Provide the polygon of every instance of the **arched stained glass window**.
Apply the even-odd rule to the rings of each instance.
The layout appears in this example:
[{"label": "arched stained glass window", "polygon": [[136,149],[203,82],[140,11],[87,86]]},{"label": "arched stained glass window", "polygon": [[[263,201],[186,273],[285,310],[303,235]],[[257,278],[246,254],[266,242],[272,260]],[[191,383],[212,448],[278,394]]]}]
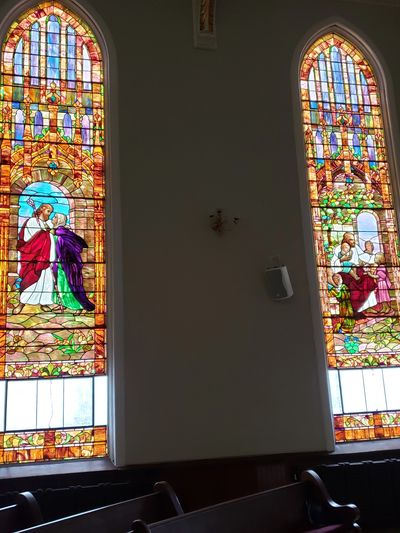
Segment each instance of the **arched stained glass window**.
[{"label": "arched stained glass window", "polygon": [[[322,311],[336,438],[340,442],[400,437],[400,320],[399,316],[400,294],[400,254],[396,219],[391,188],[391,174],[388,162],[379,84],[367,59],[359,48],[342,36],[332,32],[319,37],[307,51],[300,68],[300,82],[310,201]],[[326,64],[332,125],[325,121],[327,97],[313,80],[323,77]],[[320,138],[332,140],[333,131],[341,138],[336,156],[331,151],[323,150],[323,161],[318,146]],[[347,68],[347,79],[342,75]]]},{"label": "arched stained glass window", "polygon": [[[102,456],[107,453],[106,434],[107,410],[105,302],[105,219],[103,63],[99,44],[87,23],[59,3],[51,1],[41,3],[29,9],[12,23],[2,45],[1,65],[0,136],[1,185],[0,212],[0,369],[0,463],[5,463]],[[85,64],[90,87],[83,90],[82,60],[84,47],[88,56]],[[23,66],[23,55],[30,64]]]}]

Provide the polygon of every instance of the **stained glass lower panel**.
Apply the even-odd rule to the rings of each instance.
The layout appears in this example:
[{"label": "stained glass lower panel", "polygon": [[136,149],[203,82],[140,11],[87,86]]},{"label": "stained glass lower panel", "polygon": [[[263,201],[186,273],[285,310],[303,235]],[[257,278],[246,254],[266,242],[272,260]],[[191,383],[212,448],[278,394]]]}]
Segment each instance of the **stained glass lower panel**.
[{"label": "stained glass lower panel", "polygon": [[338,443],[384,439],[400,438],[400,411],[394,411],[392,412],[381,412],[340,415],[334,417],[334,422],[336,441]]},{"label": "stained glass lower panel", "polygon": [[107,441],[106,443],[107,432],[105,426],[96,426],[98,427],[48,430],[25,432],[12,432],[0,433],[0,464],[48,461],[55,460],[78,459],[100,457],[107,455]]}]

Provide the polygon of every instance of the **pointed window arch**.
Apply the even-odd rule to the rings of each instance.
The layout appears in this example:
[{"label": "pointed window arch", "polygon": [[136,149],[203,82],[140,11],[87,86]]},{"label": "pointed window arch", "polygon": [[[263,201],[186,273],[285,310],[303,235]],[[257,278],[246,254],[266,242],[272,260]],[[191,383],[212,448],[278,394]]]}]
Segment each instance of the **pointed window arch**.
[{"label": "pointed window arch", "polygon": [[104,90],[103,61],[99,44],[90,26],[70,9],[57,2],[43,2],[24,11],[9,27],[2,44],[0,119],[1,123],[0,152],[2,191],[0,202],[0,347],[0,412],[5,415],[0,417],[0,463],[40,461],[104,456],[107,452],[106,426],[107,416],[105,264]]},{"label": "pointed window arch", "polygon": [[[400,437],[400,317],[400,268],[397,224],[391,185],[392,174],[388,159],[383,103],[380,92],[382,87],[360,46],[332,30],[322,35],[313,42],[302,59],[300,70],[300,84],[310,203],[320,294],[336,441],[340,442]],[[321,95],[316,95],[315,79],[328,80],[329,98],[323,85]],[[324,150],[321,158],[320,139],[330,139],[331,151]],[[331,138],[334,134],[341,138],[334,157]],[[328,111],[332,118],[331,122],[325,121]]]}]

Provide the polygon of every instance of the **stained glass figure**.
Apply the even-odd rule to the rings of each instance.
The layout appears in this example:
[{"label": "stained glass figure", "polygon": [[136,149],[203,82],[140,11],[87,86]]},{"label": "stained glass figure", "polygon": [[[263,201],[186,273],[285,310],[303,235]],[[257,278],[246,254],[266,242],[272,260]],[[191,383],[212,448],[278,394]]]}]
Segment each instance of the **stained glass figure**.
[{"label": "stained glass figure", "polygon": [[59,3],[50,1],[41,3],[28,10],[11,25],[2,45],[0,107],[0,413],[0,463],[101,456],[107,452],[106,429],[107,389],[106,385],[105,262],[105,220],[103,63],[99,45],[91,29],[85,22]]},{"label": "stained glass figure", "polygon": [[358,47],[340,35],[333,32],[322,36],[308,49],[301,66],[300,81],[306,159],[307,163],[310,205],[313,224],[315,248],[335,429],[337,442],[400,437],[400,298],[400,255],[397,225],[391,186],[391,174],[388,162],[379,84],[368,61]]}]

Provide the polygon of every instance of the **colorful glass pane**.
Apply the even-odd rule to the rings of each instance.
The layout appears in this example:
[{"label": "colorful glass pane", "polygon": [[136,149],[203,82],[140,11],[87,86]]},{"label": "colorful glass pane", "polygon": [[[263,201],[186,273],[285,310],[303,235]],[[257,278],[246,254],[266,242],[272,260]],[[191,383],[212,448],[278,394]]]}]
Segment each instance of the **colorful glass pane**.
[{"label": "colorful glass pane", "polygon": [[309,192],[326,348],[337,442],[400,437],[400,395],[398,391],[400,382],[400,343],[400,261],[397,225],[392,195],[379,88],[371,67],[361,51],[342,36],[332,32],[321,37],[308,49],[301,66],[300,83]]},{"label": "colorful glass pane", "polygon": [[28,10],[13,23],[3,43],[1,60],[0,121],[0,409],[0,462],[17,462],[105,455],[106,451],[106,388],[104,381],[106,372],[105,275],[105,219],[103,63],[100,48],[90,26],[58,2],[43,2]]}]

